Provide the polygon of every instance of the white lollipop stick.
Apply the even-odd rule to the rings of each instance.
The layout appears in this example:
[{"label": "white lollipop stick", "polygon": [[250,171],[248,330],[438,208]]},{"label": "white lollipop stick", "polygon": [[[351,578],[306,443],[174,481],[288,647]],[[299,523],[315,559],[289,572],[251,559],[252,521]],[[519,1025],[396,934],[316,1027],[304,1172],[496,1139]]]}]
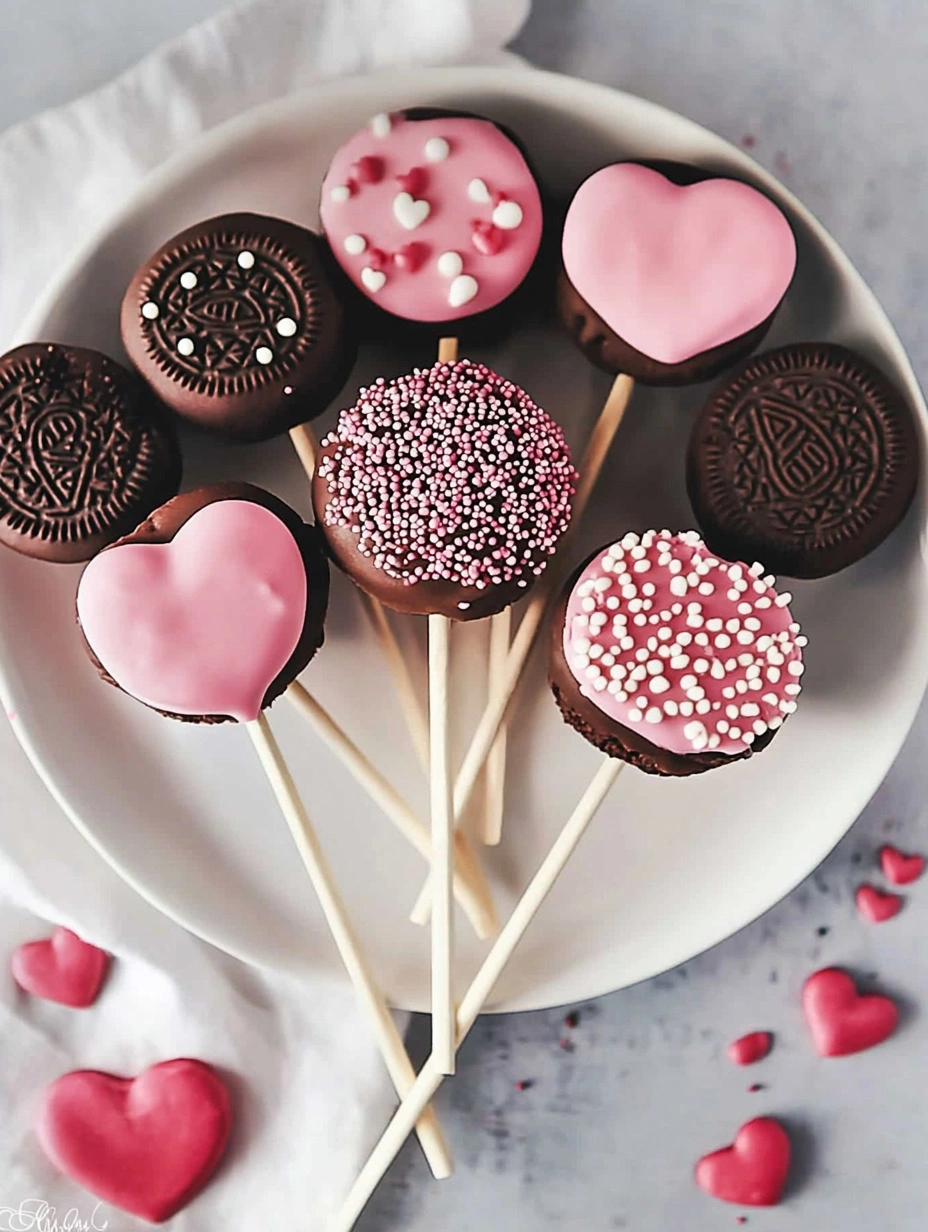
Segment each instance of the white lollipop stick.
[{"label": "white lollipop stick", "polygon": [[[480,837],[485,845],[498,845],[501,839],[505,797],[505,785],[507,750],[507,731],[505,725],[501,725],[486,762],[484,780],[485,796],[483,813],[480,822]],[[492,699],[499,686],[505,668],[510,646],[512,606],[491,617],[488,668],[488,700]]]},{"label": "white lollipop stick", "polygon": [[450,620],[443,615],[431,614],[428,618],[429,652],[430,792],[432,855],[430,878],[433,889],[433,910],[431,930],[431,979],[432,1055],[440,1072],[452,1075],[455,1065],[455,1030],[453,988],[453,962],[454,952],[452,883],[454,820],[450,748],[448,687],[450,651]]},{"label": "white lollipop stick", "polygon": [[[492,992],[493,987],[625,764],[615,759],[605,759],[508,920],[465,994],[456,1015],[458,1047],[463,1041]],[[402,1102],[350,1191],[345,1203],[328,1232],[350,1232],[371,1196],[410,1133],[421,1110],[428,1105],[443,1080],[443,1073],[431,1055],[423,1066],[410,1093]]]},{"label": "white lollipop stick", "polygon": [[[322,850],[286,763],[265,715],[261,713],[256,720],[245,724],[313,885],[335,943],[349,976],[371,1020],[383,1058],[395,1088],[402,1098],[414,1088],[415,1072],[384,996],[373,978]],[[453,1166],[434,1113],[429,1109],[414,1119],[419,1139],[434,1176],[440,1180],[452,1174]]]}]

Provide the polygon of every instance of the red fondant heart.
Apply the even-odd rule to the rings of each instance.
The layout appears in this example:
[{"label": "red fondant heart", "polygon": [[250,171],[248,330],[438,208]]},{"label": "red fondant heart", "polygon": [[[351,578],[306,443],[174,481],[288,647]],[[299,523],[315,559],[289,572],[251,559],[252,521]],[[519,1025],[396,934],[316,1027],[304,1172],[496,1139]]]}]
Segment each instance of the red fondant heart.
[{"label": "red fondant heart", "polygon": [[786,1183],[790,1159],[790,1140],[784,1128],[775,1119],[763,1117],[747,1122],[738,1132],[733,1144],[703,1157],[696,1166],[696,1179],[701,1188],[712,1196],[724,1201],[741,1205],[772,1206],[779,1202]]},{"label": "red fondant heart", "polygon": [[18,985],[32,995],[77,1008],[87,1007],[95,1001],[108,969],[110,957],[105,951],[83,940],[67,928],[57,927],[50,938],[24,944],[15,951],[11,960],[12,974]]},{"label": "red fondant heart", "polygon": [[903,906],[904,900],[901,896],[890,892],[883,892],[870,885],[864,884],[859,887],[855,896],[856,905],[860,914],[873,923],[883,922],[895,916]]},{"label": "red fondant heart", "polygon": [[396,176],[396,181],[402,191],[409,193],[414,199],[425,189],[427,182],[427,173],[423,167],[412,167],[408,172]]},{"label": "red fondant heart", "polygon": [[401,269],[410,273],[416,272],[426,261],[430,251],[427,245],[416,242],[411,242],[399,250],[394,256],[394,262]]},{"label": "red fondant heart", "polygon": [[883,873],[892,883],[898,885],[907,884],[919,878],[924,870],[925,864],[925,857],[917,854],[907,855],[890,845],[885,845],[880,852],[880,862]]},{"label": "red fondant heart", "polygon": [[153,1066],[133,1080],[93,1071],[76,1071],[64,1075],[45,1089],[36,1126],[42,1148],[58,1168],[97,1197],[154,1223],[167,1219],[192,1199],[214,1170],[225,1148],[231,1125],[229,1094],[216,1073],[202,1061],[178,1058]]},{"label": "red fondant heart", "polygon": [[387,256],[381,249],[371,247],[365,252],[365,264],[370,268],[376,271],[382,271],[387,261]]},{"label": "red fondant heart", "polygon": [[375,156],[364,156],[351,165],[350,170],[351,176],[360,182],[370,184],[377,183],[383,178],[384,170],[384,160]]},{"label": "red fondant heart", "polygon": [[802,990],[802,1005],[818,1054],[827,1057],[849,1055],[877,1045],[891,1035],[898,1021],[898,1012],[895,1003],[887,997],[878,995],[860,996],[851,977],[841,970],[832,968],[819,971],[808,978]]},{"label": "red fondant heart", "polygon": [[744,1036],[732,1042],[728,1047],[728,1055],[730,1060],[739,1065],[748,1065],[756,1062],[767,1056],[772,1046],[772,1034],[765,1031],[757,1031]]},{"label": "red fondant heart", "polygon": [[500,252],[505,245],[506,240],[504,231],[489,221],[473,220],[472,227],[471,241],[474,248],[483,255],[490,256],[495,255]]}]

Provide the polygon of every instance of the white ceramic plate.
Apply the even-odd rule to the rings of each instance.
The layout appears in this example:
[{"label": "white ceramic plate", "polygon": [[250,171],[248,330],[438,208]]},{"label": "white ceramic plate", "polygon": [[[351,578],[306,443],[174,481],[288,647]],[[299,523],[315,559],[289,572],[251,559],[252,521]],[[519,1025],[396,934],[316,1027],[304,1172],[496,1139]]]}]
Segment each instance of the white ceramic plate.
[{"label": "white ceramic plate", "polygon": [[[623,775],[496,989],[494,1009],[529,1009],[592,997],[653,975],[718,942],[763,912],[807,875],[845,832],[883,778],[907,731],[928,678],[928,589],[921,545],[925,516],[925,484],[907,521],[876,554],[836,578],[794,586],[794,609],[810,637],[803,704],[766,752],[749,762],[682,782]],[[118,304],[135,265],[168,236],[198,219],[233,209],[253,209],[315,225],[318,187],[333,149],[373,113],[415,103],[459,104],[506,121],[524,138],[545,182],[566,197],[589,171],[620,157],[670,157],[734,171],[754,180],[786,207],[799,235],[799,271],[769,342],[832,337],[870,353],[908,393],[924,437],[928,416],[901,345],[875,299],[834,241],[795,199],[737,149],[680,116],[606,88],[537,71],[444,69],[375,76],[331,84],[226,124],[167,165],[50,292],[23,336],[92,345],[119,357]],[[0,555],[0,653],[3,692],[33,762],[75,824],[145,897],[188,928],[246,960],[303,973],[337,969],[337,956],[245,733],[233,727],[197,728],[168,721],[99,682],[82,649],[72,614],[78,569],[46,566],[6,552]],[[283,700],[271,715],[375,966],[397,1006],[420,1009],[428,1003],[427,933],[406,921],[424,867]],[[505,843],[486,857],[501,908],[506,911],[527,881],[597,765],[599,755],[559,721],[537,663],[515,720]],[[678,392],[639,390],[601,479],[576,553],[632,528],[692,525],[683,482],[684,442],[704,388]],[[305,674],[309,686],[423,810],[427,797],[350,583],[336,579],[325,649]],[[481,355],[524,386],[562,422],[573,445],[582,444],[609,384],[553,330],[518,336]],[[264,484],[307,513],[307,486],[286,440],[244,449],[188,438],[185,484],[240,477]],[[459,745],[479,711],[484,630],[467,625],[456,639]],[[361,381],[431,359],[430,355],[365,354],[342,403]],[[458,966],[462,983],[475,970],[484,949],[462,923]],[[421,625],[407,619],[402,633],[421,656]]]}]

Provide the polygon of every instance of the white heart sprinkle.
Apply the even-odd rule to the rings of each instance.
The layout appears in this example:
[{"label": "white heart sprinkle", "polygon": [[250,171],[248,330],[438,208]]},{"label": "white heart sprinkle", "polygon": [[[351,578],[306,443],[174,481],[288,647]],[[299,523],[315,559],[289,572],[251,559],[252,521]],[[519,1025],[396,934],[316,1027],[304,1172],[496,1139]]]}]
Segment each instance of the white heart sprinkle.
[{"label": "white heart sprinkle", "polygon": [[450,146],[446,139],[439,137],[432,137],[425,142],[424,150],[425,156],[428,161],[435,162],[441,162],[448,158],[450,151]]},{"label": "white heart sprinkle", "polygon": [[490,202],[491,198],[487,185],[481,178],[474,178],[469,183],[467,189],[467,194],[471,201],[481,204],[486,204]]},{"label": "white heart sprinkle", "polygon": [[295,335],[297,331],[297,324],[295,320],[289,317],[283,317],[278,321],[276,326],[277,332],[281,337],[291,337]]},{"label": "white heart sprinkle", "polygon": [[373,293],[378,292],[384,285],[386,280],[386,276],[384,272],[375,270],[369,267],[364,267],[361,272],[361,281],[365,288]]},{"label": "white heart sprinkle", "polygon": [[198,280],[196,274],[191,271],[186,271],[180,275],[180,283],[182,287],[189,290],[195,288],[197,285]]},{"label": "white heart sprinkle", "polygon": [[491,217],[494,224],[504,230],[515,229],[520,225],[523,219],[523,213],[521,207],[514,201],[501,201],[495,208]]},{"label": "white heart sprinkle", "polygon": [[183,337],[178,340],[177,346],[177,350],[180,355],[187,357],[194,353],[195,347],[193,340],[188,337]]},{"label": "white heart sprinkle", "polygon": [[407,230],[414,230],[429,216],[431,208],[429,202],[425,200],[416,200],[407,192],[400,192],[393,200],[393,214],[397,221]]},{"label": "white heart sprinkle", "polygon": [[273,359],[273,353],[270,348],[262,346],[257,348],[255,353],[255,357],[258,362],[265,365],[271,363]]},{"label": "white heart sprinkle", "polygon": [[448,278],[455,278],[462,273],[463,267],[463,261],[459,253],[451,250],[440,255],[437,262],[437,266],[439,273]]},{"label": "white heart sprinkle", "polygon": [[359,255],[365,251],[367,247],[367,241],[362,235],[353,234],[348,236],[344,239],[343,244],[345,251],[351,255]]},{"label": "white heart sprinkle", "polygon": [[159,315],[159,308],[157,304],[151,301],[147,301],[141,308],[141,312],[143,317],[149,320],[155,320]]},{"label": "white heart sprinkle", "polygon": [[370,124],[371,129],[374,135],[378,137],[386,137],[391,132],[392,124],[389,114],[385,113],[379,113],[372,117]]},{"label": "white heart sprinkle", "polygon": [[255,258],[253,253],[248,250],[244,250],[238,255],[237,262],[242,269],[252,269],[255,263]]},{"label": "white heart sprinkle", "polygon": [[330,192],[330,197],[333,202],[338,203],[343,203],[349,199],[351,194],[349,188],[344,185],[339,185],[332,188]]},{"label": "white heart sprinkle", "polygon": [[478,293],[479,285],[476,279],[470,275],[462,274],[454,278],[449,289],[448,302],[453,307],[460,307],[471,301]]}]

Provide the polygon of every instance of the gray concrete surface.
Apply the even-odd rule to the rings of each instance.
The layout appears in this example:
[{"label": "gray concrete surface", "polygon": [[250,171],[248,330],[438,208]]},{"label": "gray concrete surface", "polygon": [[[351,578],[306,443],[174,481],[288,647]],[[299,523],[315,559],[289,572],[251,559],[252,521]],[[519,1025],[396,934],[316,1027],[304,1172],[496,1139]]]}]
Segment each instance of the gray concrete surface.
[{"label": "gray concrete surface", "polygon": [[[858,824],[817,873],[773,911],[737,936],[676,971],[579,1009],[579,1025],[565,1028],[563,1011],[485,1019],[463,1049],[458,1080],[446,1086],[438,1103],[458,1160],[458,1174],[441,1187],[431,1182],[413,1147],[405,1151],[359,1225],[363,1232],[545,1232],[552,1231],[716,1232],[747,1213],[750,1232],[922,1232],[928,1222],[928,1174],[924,1165],[928,1056],[920,1007],[928,998],[928,880],[909,889],[903,914],[879,928],[864,924],[854,911],[853,889],[872,869],[875,851],[887,835],[904,846],[928,849],[928,811],[924,789],[928,712],[924,709],[897,764]],[[881,297],[924,380],[928,378],[927,247],[924,215],[928,178],[924,93],[928,19],[919,0],[818,0],[574,0],[538,0],[515,49],[542,66],[612,84],[675,108],[735,141],[749,139],[755,156],[779,175],[833,231]],[[0,127],[100,83],[159,41],[220,6],[213,0],[166,0],[146,5],[116,0],[31,0],[30,5],[0,5]],[[804,976],[823,963],[843,964],[869,984],[897,996],[904,1010],[899,1034],[877,1050],[847,1060],[819,1061],[811,1052],[797,1004]],[[728,1142],[740,1123],[763,1112],[781,1116],[794,1133],[795,1161],[786,1203],[773,1211],[742,1212],[705,1198],[691,1183],[692,1164],[700,1154]],[[753,1069],[737,1070],[723,1056],[728,1040],[754,1027],[776,1032],[775,1052]]]}]

